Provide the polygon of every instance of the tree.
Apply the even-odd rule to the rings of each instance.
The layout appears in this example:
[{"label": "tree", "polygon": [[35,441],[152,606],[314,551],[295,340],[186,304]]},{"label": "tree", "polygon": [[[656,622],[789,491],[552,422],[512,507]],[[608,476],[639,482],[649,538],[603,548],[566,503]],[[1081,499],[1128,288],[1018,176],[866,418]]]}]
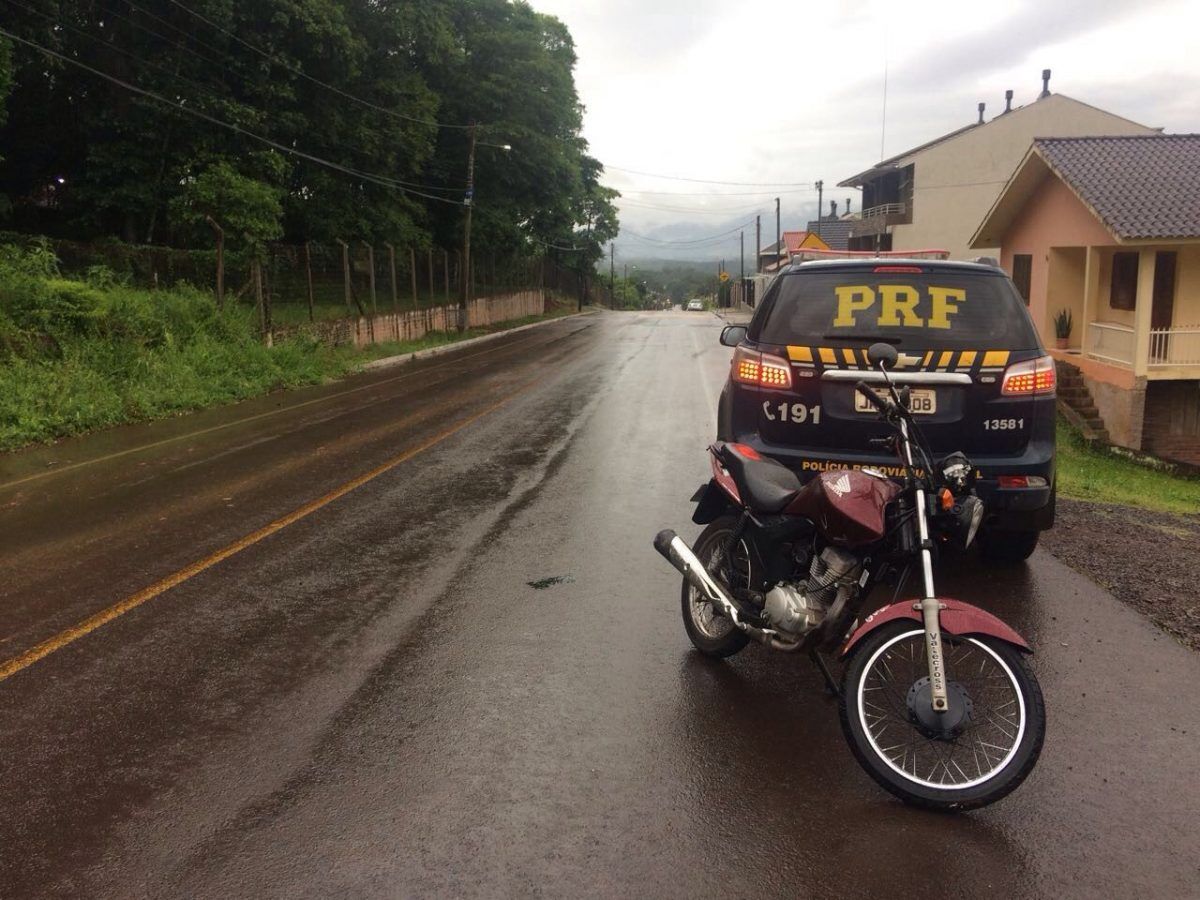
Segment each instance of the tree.
[{"label": "tree", "polygon": [[245,236],[257,246],[282,236],[282,189],[270,182],[272,173],[277,180],[284,175],[285,164],[276,153],[259,154],[260,167],[268,173],[267,180],[241,174],[228,162],[219,160],[204,168],[196,175],[187,177],[180,194],[172,200],[172,214],[180,224],[192,229],[194,242],[205,241],[209,230],[208,221],[210,217],[232,235]]}]

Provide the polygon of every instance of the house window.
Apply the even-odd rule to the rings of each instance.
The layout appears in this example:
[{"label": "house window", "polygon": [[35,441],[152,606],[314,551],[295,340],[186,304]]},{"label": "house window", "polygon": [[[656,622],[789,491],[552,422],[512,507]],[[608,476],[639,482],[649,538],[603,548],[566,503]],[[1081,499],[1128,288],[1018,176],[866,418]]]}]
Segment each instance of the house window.
[{"label": "house window", "polygon": [[1135,252],[1120,252],[1113,254],[1109,304],[1112,309],[1125,310],[1134,310],[1136,306],[1139,254]]},{"label": "house window", "polygon": [[1015,254],[1013,258],[1012,270],[1012,278],[1027,307],[1030,303],[1032,254]]}]

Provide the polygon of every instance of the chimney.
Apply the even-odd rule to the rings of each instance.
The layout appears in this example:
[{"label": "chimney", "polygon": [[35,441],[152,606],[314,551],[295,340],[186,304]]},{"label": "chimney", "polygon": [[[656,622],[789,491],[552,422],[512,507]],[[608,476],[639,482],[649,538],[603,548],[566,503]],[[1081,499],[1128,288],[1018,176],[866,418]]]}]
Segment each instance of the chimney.
[{"label": "chimney", "polygon": [[845,208],[845,216],[851,216],[851,198],[847,198]]},{"label": "chimney", "polygon": [[1050,96],[1049,83],[1051,76],[1051,69],[1042,69],[1042,75],[1043,87],[1039,99]]},{"label": "chimney", "polygon": [[979,102],[978,107],[978,124],[984,124],[984,113],[986,104],[983,102]]},{"label": "chimney", "polygon": [[837,200],[831,200],[831,209],[830,218],[837,219]]},{"label": "chimney", "polygon": [[1005,113],[1011,112],[1011,105],[1014,93],[1013,90],[1010,89],[1005,91],[1005,98],[1006,102]]}]

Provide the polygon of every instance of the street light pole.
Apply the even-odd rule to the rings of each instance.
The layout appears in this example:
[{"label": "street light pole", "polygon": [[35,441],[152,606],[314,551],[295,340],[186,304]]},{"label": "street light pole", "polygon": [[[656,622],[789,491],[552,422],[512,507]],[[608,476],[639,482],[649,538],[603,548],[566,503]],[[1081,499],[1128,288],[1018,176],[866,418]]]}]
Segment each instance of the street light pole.
[{"label": "street light pole", "polygon": [[781,267],[782,261],[781,232],[781,223],[780,198],[775,198],[776,214],[776,272]]},{"label": "street light pole", "polygon": [[469,129],[469,143],[466,192],[464,200],[465,211],[462,262],[460,277],[460,306],[459,331],[465,331],[467,324],[471,267],[470,245],[474,186],[474,172],[476,141],[476,123],[472,122]]},{"label": "street light pole", "polygon": [[823,214],[823,181],[819,180],[815,182],[818,193],[817,228],[817,236],[820,237],[822,229],[821,223]]}]

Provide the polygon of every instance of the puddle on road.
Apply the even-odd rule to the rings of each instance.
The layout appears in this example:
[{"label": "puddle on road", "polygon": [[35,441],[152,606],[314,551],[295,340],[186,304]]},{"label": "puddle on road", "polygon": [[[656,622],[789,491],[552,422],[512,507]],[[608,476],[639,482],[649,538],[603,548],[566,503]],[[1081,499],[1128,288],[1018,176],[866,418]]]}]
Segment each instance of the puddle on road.
[{"label": "puddle on road", "polygon": [[561,584],[567,584],[575,582],[573,576],[567,575],[560,575],[556,576],[552,576],[537,580],[527,582],[527,585],[537,590],[541,590]]}]

